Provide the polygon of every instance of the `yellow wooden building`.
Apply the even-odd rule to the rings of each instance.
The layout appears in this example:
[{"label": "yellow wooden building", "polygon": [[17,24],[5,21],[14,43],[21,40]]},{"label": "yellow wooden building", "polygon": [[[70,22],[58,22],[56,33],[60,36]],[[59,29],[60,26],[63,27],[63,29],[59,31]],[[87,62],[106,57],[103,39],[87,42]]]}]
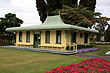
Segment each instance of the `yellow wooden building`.
[{"label": "yellow wooden building", "polygon": [[60,17],[60,15],[56,15],[54,16],[47,16],[47,17],[44,23],[40,25],[30,26],[23,27],[19,27],[7,28],[6,31],[12,32],[16,32],[16,41],[15,45],[18,46],[26,47],[37,48],[53,49],[60,50],[66,50],[66,46],[71,46],[76,44],[85,45],[83,44],[88,45],[89,45],[89,34],[92,33],[98,33],[98,31],[96,30],[94,30],[86,28],[76,26],[68,24],[65,24]]}]

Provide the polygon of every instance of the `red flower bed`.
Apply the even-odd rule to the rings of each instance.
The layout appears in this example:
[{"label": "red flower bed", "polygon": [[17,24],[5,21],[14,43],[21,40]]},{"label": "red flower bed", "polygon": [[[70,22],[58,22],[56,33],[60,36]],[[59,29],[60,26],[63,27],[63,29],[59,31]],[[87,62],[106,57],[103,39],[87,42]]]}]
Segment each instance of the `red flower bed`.
[{"label": "red flower bed", "polygon": [[67,66],[61,66],[57,68],[53,69],[49,72],[45,72],[48,73],[110,73],[110,62],[107,61],[101,58],[95,58],[93,59],[87,60],[80,62],[82,63],[75,64],[71,64]]}]

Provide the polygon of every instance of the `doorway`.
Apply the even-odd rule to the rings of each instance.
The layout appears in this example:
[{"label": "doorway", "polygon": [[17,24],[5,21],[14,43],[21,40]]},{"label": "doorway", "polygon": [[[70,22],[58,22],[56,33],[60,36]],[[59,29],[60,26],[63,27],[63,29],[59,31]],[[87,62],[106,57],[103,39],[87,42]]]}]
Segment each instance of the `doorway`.
[{"label": "doorway", "polygon": [[76,43],[76,32],[72,32],[74,33],[71,33],[71,41],[72,43]]},{"label": "doorway", "polygon": [[40,38],[41,40],[40,34],[34,34],[34,48],[38,48],[38,45],[40,45]]}]

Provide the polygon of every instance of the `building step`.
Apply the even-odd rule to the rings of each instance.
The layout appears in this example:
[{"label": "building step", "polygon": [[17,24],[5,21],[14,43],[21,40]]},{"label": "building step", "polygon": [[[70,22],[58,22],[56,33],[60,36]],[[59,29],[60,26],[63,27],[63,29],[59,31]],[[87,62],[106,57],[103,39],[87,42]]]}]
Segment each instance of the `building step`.
[{"label": "building step", "polygon": [[46,49],[34,48],[21,47],[15,46],[1,46],[1,48],[6,48],[11,49],[22,50],[31,51],[38,52],[51,53],[56,54],[69,55],[75,54],[77,52],[72,51],[68,51],[60,50],[56,50]]}]

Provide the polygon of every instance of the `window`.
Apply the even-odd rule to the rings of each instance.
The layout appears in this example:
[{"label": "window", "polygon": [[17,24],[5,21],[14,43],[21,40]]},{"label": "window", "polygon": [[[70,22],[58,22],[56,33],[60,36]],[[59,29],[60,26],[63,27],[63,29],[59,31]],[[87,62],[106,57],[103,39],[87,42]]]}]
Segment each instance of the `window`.
[{"label": "window", "polygon": [[85,36],[84,39],[84,43],[88,43],[88,34],[86,33],[83,35]]},{"label": "window", "polygon": [[26,42],[30,42],[30,31],[27,31],[26,34]]},{"label": "window", "polygon": [[46,31],[45,43],[50,43],[50,31]]},{"label": "window", "polygon": [[56,34],[56,43],[61,44],[61,31],[57,31]]},{"label": "window", "polygon": [[83,38],[83,34],[81,32],[80,34],[80,38]]},{"label": "window", "polygon": [[72,43],[76,43],[76,37],[77,33],[76,32],[72,32],[71,35],[71,41]]},{"label": "window", "polygon": [[22,42],[22,32],[19,32],[19,42]]}]

